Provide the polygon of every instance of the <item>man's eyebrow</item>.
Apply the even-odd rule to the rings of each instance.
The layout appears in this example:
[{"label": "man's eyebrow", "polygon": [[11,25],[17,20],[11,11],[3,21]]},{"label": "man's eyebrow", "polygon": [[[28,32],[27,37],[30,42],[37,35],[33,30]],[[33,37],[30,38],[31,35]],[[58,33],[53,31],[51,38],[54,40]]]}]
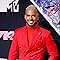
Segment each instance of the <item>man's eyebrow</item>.
[{"label": "man's eyebrow", "polygon": [[32,16],[36,16],[34,15],[36,14],[32,15]]},{"label": "man's eyebrow", "polygon": [[[31,15],[25,14],[28,16],[29,16]],[[35,14],[34,14],[31,16],[35,16]]]},{"label": "man's eyebrow", "polygon": [[29,16],[31,15],[25,14],[28,16]]}]

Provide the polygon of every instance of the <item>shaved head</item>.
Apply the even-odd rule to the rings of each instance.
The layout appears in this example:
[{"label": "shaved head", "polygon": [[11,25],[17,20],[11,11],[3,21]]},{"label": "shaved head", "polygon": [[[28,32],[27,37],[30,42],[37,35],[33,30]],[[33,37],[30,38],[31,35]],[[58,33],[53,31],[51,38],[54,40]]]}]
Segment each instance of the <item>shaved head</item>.
[{"label": "shaved head", "polygon": [[33,5],[30,5],[26,8],[25,13],[30,10],[32,10],[36,12],[38,12],[37,8]]}]

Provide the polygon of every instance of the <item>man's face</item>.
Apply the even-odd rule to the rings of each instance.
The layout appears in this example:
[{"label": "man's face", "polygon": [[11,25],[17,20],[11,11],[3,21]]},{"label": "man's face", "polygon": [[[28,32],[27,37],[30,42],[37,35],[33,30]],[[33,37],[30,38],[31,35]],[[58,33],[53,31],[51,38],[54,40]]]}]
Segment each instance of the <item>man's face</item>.
[{"label": "man's face", "polygon": [[35,25],[37,22],[38,19],[39,21],[39,15],[37,11],[38,10],[32,9],[31,10],[27,10],[24,17],[28,25],[31,26]]}]

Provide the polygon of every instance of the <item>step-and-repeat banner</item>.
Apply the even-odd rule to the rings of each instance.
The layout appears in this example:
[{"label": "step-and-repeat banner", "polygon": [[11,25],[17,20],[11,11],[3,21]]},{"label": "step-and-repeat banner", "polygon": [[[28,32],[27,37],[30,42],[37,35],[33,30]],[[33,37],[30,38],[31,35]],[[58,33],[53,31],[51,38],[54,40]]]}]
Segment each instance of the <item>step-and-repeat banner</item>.
[{"label": "step-and-repeat banner", "polygon": [[59,51],[60,49],[60,13],[59,15],[60,9],[60,5],[59,0],[29,0],[31,1],[27,0],[0,0],[0,60],[7,60],[8,55],[12,40],[13,40],[14,32],[16,28],[21,27],[25,25],[25,21],[23,17],[24,17],[24,11],[27,6],[31,4],[34,4],[37,8],[41,14],[40,17],[40,21],[39,21],[42,26],[42,27],[46,28],[52,32],[52,36],[53,36],[57,44],[58,48]]}]

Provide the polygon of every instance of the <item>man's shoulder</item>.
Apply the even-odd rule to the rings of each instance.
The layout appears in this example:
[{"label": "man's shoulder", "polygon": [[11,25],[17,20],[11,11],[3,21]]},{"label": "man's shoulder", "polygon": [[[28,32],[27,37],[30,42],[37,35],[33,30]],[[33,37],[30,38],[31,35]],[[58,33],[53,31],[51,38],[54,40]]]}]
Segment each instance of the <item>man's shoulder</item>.
[{"label": "man's shoulder", "polygon": [[46,38],[47,37],[52,33],[48,30],[44,28],[40,27],[40,29],[39,29],[41,33],[42,36]]},{"label": "man's shoulder", "polygon": [[14,30],[17,32],[22,32],[26,30],[26,26],[22,26],[24,27],[20,27]]},{"label": "man's shoulder", "polygon": [[50,31],[44,28],[40,27],[40,31],[44,34],[49,34],[50,32]]}]

